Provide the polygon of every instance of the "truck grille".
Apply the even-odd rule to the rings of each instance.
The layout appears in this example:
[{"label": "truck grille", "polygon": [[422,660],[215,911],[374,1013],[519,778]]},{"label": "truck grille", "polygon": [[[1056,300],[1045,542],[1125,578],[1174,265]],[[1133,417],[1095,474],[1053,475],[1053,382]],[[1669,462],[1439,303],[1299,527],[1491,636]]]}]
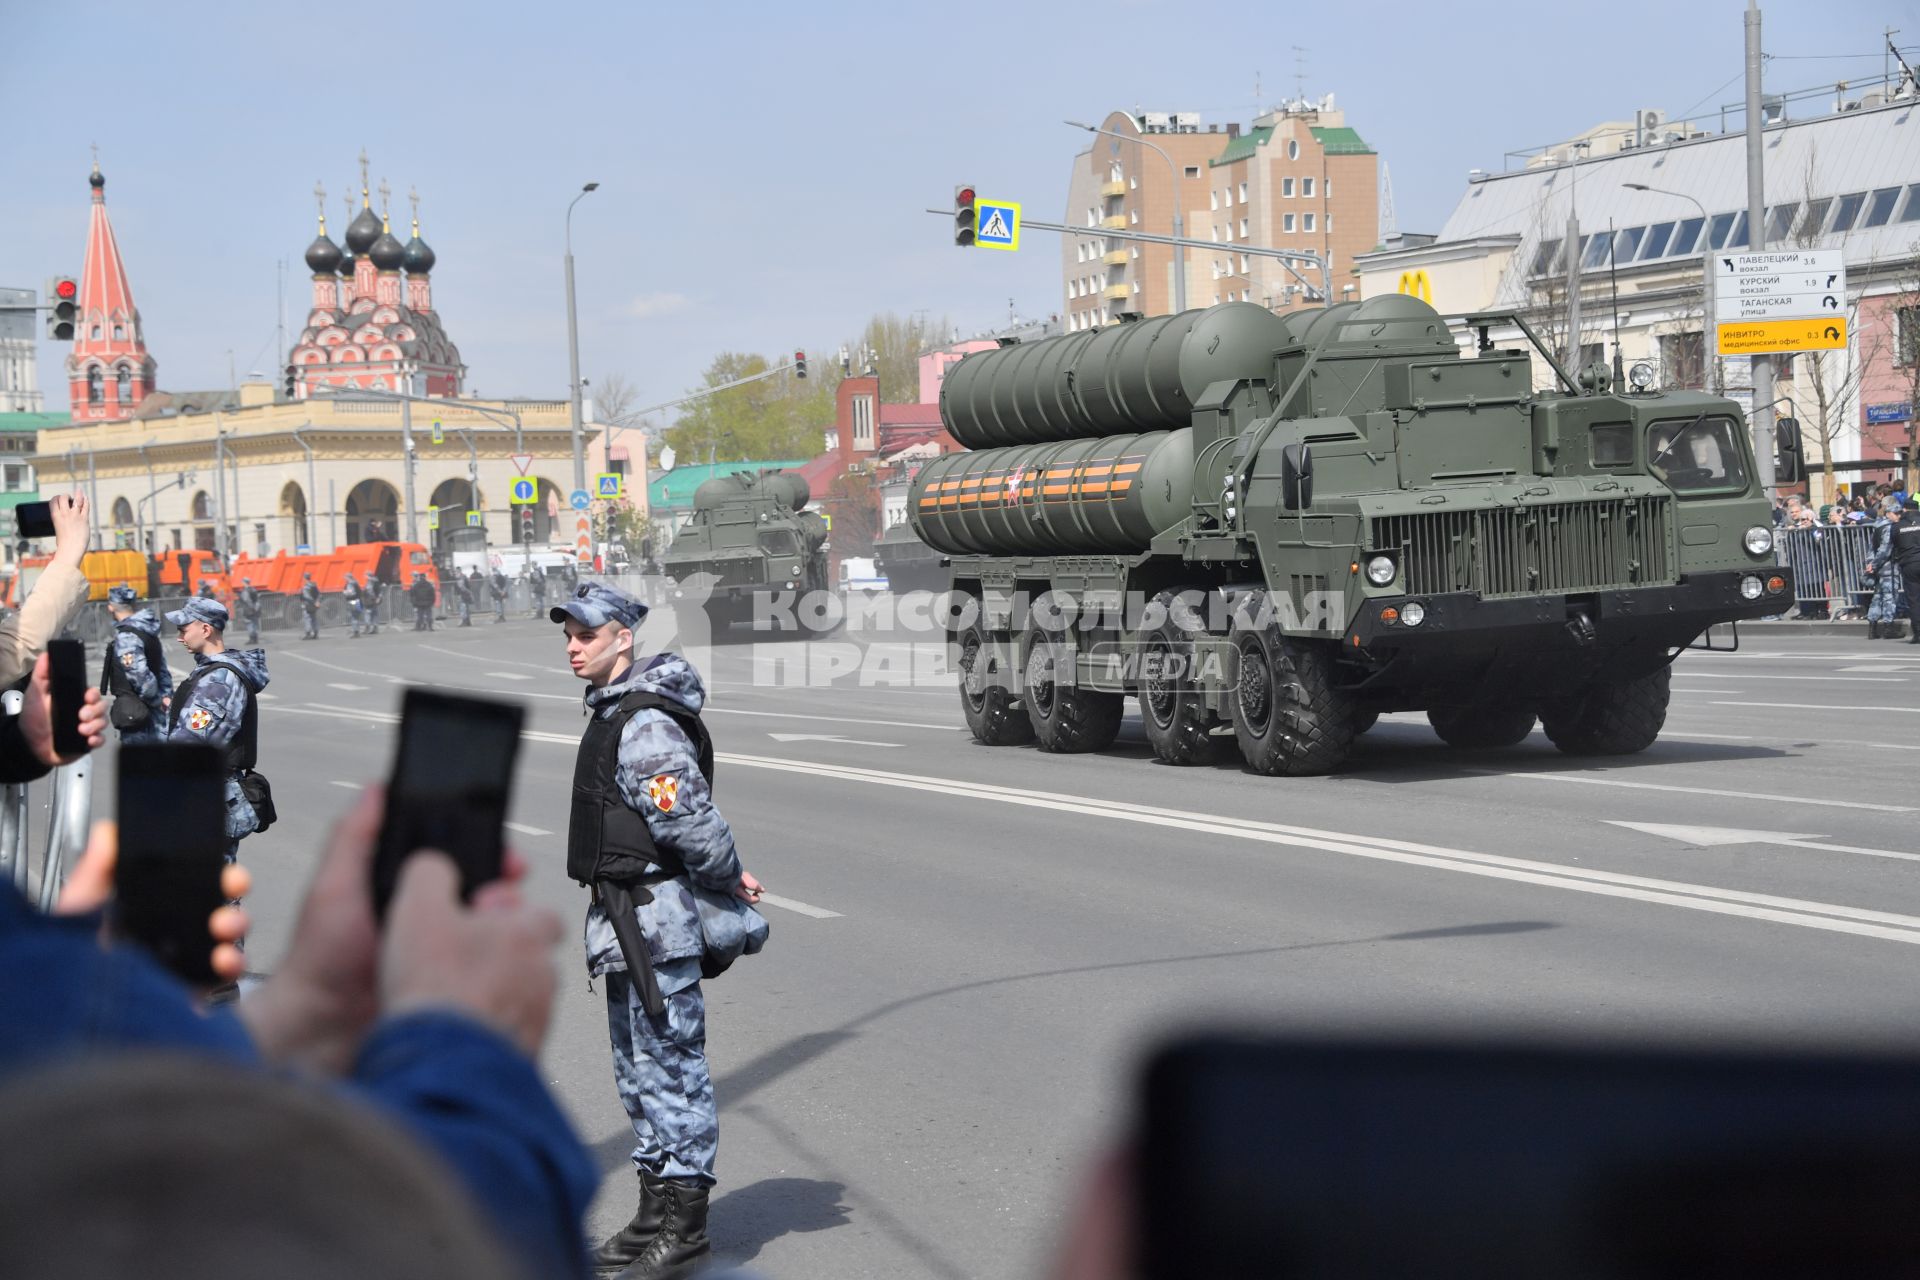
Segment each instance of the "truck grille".
[{"label": "truck grille", "polygon": [[1486,598],[1589,591],[1673,582],[1668,500],[1661,497],[1637,497],[1464,511],[1436,512],[1373,519],[1373,548],[1397,555],[1408,594],[1472,592]]}]

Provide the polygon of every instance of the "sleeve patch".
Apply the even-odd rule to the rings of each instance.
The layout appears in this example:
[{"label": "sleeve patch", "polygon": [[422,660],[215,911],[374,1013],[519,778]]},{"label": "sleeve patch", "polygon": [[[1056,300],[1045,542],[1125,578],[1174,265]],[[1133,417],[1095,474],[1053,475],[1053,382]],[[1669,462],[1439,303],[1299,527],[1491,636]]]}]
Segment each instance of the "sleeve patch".
[{"label": "sleeve patch", "polygon": [[120,655],[121,664],[124,668],[131,669],[134,667],[136,659],[132,652],[125,652]]},{"label": "sleeve patch", "polygon": [[671,774],[661,774],[653,777],[647,782],[647,795],[650,802],[662,813],[671,813],[677,805],[678,786],[678,776]]},{"label": "sleeve patch", "polygon": [[196,708],[189,712],[184,721],[185,725],[189,730],[197,732],[204,731],[214,723],[214,716],[210,711],[204,708]]}]

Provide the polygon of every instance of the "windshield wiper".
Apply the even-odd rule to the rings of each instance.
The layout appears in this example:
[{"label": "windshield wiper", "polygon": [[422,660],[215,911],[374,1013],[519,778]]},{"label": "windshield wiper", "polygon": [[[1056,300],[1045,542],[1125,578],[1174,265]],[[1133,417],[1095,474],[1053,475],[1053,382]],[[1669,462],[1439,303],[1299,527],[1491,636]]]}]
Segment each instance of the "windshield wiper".
[{"label": "windshield wiper", "polygon": [[1677,433],[1661,451],[1657,456],[1650,460],[1649,469],[1658,466],[1663,463],[1680,442],[1702,423],[1711,410],[1706,408],[1681,433]]}]

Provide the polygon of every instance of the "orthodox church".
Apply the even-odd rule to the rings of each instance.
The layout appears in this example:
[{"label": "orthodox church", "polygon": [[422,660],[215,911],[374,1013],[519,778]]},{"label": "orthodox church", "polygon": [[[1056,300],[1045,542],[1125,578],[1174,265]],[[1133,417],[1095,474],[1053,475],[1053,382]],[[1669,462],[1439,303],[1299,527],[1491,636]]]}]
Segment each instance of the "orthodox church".
[{"label": "orthodox church", "polygon": [[133,418],[139,404],[154,391],[157,363],[146,349],[140,316],[134,300],[104,200],[105,180],[96,158],[90,177],[91,211],[83,268],[79,283],[74,344],[65,365],[70,384],[70,418],[75,423],[117,421]]},{"label": "orthodox church", "polygon": [[420,235],[417,196],[413,197],[412,238],[404,244],[391,232],[385,181],[381,185],[384,209],[377,216],[371,208],[365,154],[361,155],[361,208],[345,229],[344,248],[328,237],[322,188],[316,186],[320,229],[304,255],[312,276],[312,311],[288,358],[289,380],[295,399],[308,399],[316,386],[358,387],[448,397],[461,395],[465,368],[432,306],[430,275],[437,257]]}]

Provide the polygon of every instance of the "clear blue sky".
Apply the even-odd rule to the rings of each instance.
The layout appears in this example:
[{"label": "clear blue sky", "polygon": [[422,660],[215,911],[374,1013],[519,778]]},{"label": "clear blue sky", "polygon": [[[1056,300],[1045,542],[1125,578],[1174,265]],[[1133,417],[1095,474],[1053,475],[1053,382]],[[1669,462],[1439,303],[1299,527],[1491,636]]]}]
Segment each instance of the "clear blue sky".
[{"label": "clear blue sky", "polygon": [[[300,256],[313,234],[313,183],[326,183],[333,234],[361,146],[395,190],[396,229],[404,236],[405,191],[419,187],[424,231],[438,254],[435,301],[481,395],[562,396],[566,377],[561,218],[583,180],[602,184],[574,213],[584,377],[625,373],[649,400],[677,395],[720,350],[833,349],[876,311],[946,315],[966,331],[1061,308],[1057,242],[1035,233],[1017,255],[955,249],[946,223],[919,211],[947,204],[960,180],[1059,220],[1070,161],[1085,137],[1058,123],[1118,109],[1199,110],[1208,122],[1248,121],[1258,72],[1265,98],[1330,92],[1390,167],[1401,229],[1437,230],[1473,167],[1500,168],[1504,151],[1545,144],[1646,105],[1678,114],[1740,99],[1742,0],[1544,4],[1503,11],[1423,4],[967,3],[500,4],[492,0],[376,4],[0,3],[5,153],[0,186],[0,284],[40,287],[48,274],[80,271],[91,142],[99,143],[111,210],[164,389],[225,386],[230,349],[240,372],[274,370],[276,260],[287,259],[287,324],[297,331],[311,292]],[[1879,74],[1882,27],[1905,27],[1900,44],[1920,43],[1920,14],[1912,0],[1776,0],[1764,8],[1769,92]],[[43,343],[40,371],[50,408],[64,407],[63,352]],[[64,66],[70,88],[57,112],[51,72]]]}]

